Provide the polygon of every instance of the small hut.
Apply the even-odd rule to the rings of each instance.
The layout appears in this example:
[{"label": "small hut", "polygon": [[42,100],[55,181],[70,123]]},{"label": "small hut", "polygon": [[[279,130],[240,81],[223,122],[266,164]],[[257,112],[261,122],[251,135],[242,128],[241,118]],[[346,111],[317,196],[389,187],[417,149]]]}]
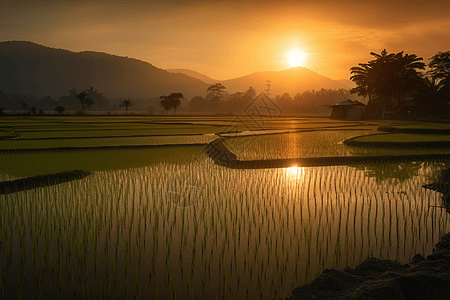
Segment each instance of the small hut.
[{"label": "small hut", "polygon": [[329,107],[332,108],[332,113],[330,118],[335,119],[349,119],[353,120],[357,119],[361,119],[363,115],[364,109],[366,105],[358,101],[354,100],[347,99],[345,100]]}]

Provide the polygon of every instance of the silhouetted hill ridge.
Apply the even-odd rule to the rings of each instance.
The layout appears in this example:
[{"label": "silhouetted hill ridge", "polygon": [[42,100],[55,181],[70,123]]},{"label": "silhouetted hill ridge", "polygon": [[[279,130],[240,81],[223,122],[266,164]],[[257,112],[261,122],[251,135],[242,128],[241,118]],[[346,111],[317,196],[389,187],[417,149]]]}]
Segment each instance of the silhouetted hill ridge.
[{"label": "silhouetted hill ridge", "polygon": [[227,87],[227,90],[245,91],[249,86],[253,86],[257,91],[261,91],[265,89],[267,80],[271,81],[271,95],[281,95],[284,93],[288,93],[292,96],[298,93],[301,93],[307,90],[319,90],[323,88],[331,89],[348,88],[344,84],[321,75],[306,68],[302,67],[296,67],[280,71],[274,71],[258,72],[237,78],[223,81],[221,83]]},{"label": "silhouetted hill ridge", "polygon": [[232,79],[221,81],[217,81],[205,75],[192,70],[182,69],[163,70],[147,62],[132,58],[91,51],[73,52],[68,50],[52,48],[26,41],[0,42],[0,90],[7,94],[16,94],[33,95],[39,97],[50,96],[56,99],[62,95],[68,95],[69,90],[75,88],[78,92],[92,86],[97,89],[110,99],[128,98],[135,99],[146,99],[181,91],[185,97],[182,102],[187,103],[195,95],[205,96],[209,85],[213,82],[219,82],[225,85],[227,93],[244,92],[251,86],[255,88],[258,93],[266,88],[266,79],[271,81],[272,96],[281,95],[286,92],[293,96],[307,90],[319,90],[323,88],[333,89],[350,87],[344,82],[340,82],[318,74],[304,67],[298,67],[280,71],[258,72]]},{"label": "silhouetted hill ridge", "polygon": [[174,92],[182,92],[186,97],[204,94],[208,85],[201,81],[183,74],[173,74],[143,61],[136,59],[91,51],[75,52],[47,47],[30,42],[13,41],[9,42],[0,42],[0,89],[7,93],[26,94],[40,96],[50,95],[55,98],[67,94],[70,89],[84,90],[89,86],[93,86],[109,98],[118,98],[122,97],[141,98],[157,97]]},{"label": "silhouetted hill ridge", "polygon": [[322,75],[304,67],[296,67],[279,71],[265,71],[252,73],[248,75],[226,80],[215,80],[204,74],[188,69],[169,69],[166,71],[177,73],[182,73],[192,77],[197,78],[209,84],[217,82],[222,83],[226,88],[226,92],[230,94],[237,92],[245,92],[250,85],[255,88],[257,92],[261,91],[266,89],[267,80],[271,81],[272,96],[281,95],[286,92],[293,96],[298,93],[301,93],[307,90],[334,89],[342,88],[347,89],[354,87],[354,83],[349,80],[334,80]]},{"label": "silhouetted hill ridge", "polygon": [[200,80],[208,84],[213,84],[221,81],[219,80],[213,79],[210,77],[206,75],[193,70],[187,69],[166,69],[166,71],[173,73],[181,73]]}]

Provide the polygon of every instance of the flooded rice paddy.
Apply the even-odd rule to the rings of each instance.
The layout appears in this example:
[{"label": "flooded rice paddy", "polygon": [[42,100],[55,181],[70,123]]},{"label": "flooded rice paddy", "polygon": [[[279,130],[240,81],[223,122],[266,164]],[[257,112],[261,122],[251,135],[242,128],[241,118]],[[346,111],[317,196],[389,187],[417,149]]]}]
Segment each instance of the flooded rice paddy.
[{"label": "flooded rice paddy", "polygon": [[[440,236],[450,230],[450,218],[442,207],[441,194],[420,187],[433,181],[437,170],[447,165],[448,161],[434,161],[319,167],[310,168],[295,166],[288,168],[248,170],[231,169],[217,165],[203,153],[203,147],[170,147],[164,148],[129,150],[102,150],[13,154],[1,154],[0,159],[0,181],[79,167],[93,174],[81,180],[0,196],[0,288],[2,299],[102,299],[278,299],[290,296],[294,288],[311,281],[327,268],[354,267],[370,256],[408,263],[416,253],[429,254]],[[249,159],[282,158],[325,155],[327,148],[334,155],[346,155],[340,151],[346,147],[338,142],[348,131],[340,131],[325,140],[326,133],[318,132],[313,136],[311,132],[262,136],[247,145],[229,143],[239,156]]]}]

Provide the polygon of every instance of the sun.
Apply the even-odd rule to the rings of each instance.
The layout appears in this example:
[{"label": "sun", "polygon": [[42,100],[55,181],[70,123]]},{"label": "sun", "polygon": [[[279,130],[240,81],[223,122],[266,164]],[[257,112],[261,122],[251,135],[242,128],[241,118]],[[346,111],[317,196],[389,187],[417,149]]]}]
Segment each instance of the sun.
[{"label": "sun", "polygon": [[297,49],[294,49],[287,54],[288,64],[292,67],[302,66],[305,63],[306,59],[306,55],[307,54],[303,53]]}]

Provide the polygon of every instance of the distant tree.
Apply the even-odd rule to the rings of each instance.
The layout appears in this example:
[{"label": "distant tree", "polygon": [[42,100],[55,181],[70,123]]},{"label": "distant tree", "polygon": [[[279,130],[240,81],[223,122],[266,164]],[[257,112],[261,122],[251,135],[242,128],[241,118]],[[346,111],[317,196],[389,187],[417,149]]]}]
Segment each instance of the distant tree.
[{"label": "distant tree", "polygon": [[188,104],[188,107],[189,111],[206,111],[208,108],[208,101],[203,98],[204,97],[198,96],[192,97]]},{"label": "distant tree", "polygon": [[56,112],[60,115],[62,115],[64,113],[65,109],[65,107],[60,105],[55,108],[55,112]]},{"label": "distant tree", "polygon": [[44,109],[39,109],[39,115],[44,115]]},{"label": "distant tree", "polygon": [[276,101],[285,102],[291,102],[292,100],[292,99],[289,94],[290,93],[283,93],[283,95],[277,95],[275,98]]},{"label": "distant tree", "polygon": [[26,102],[22,102],[21,105],[24,110],[28,113],[27,111],[28,105]]},{"label": "distant tree", "polygon": [[134,105],[132,101],[130,100],[123,100],[120,104],[119,106],[120,108],[125,107],[126,111],[126,113],[128,112],[128,108],[133,106]]},{"label": "distant tree", "polygon": [[0,115],[3,115],[4,113],[4,107],[0,107]]},{"label": "distant tree", "polygon": [[47,110],[51,109],[56,106],[56,101],[49,96],[46,96],[41,98],[37,101],[37,105],[43,109]]},{"label": "distant tree", "polygon": [[236,92],[234,93],[230,95],[229,94],[229,99],[227,100],[232,101],[240,101],[244,95],[246,95],[245,93],[241,92]]},{"label": "distant tree", "polygon": [[76,89],[71,89],[73,90],[68,91],[68,95],[61,95],[54,105],[49,108],[50,111],[50,109],[54,110],[55,107],[60,105],[64,107],[67,112],[71,110],[79,111],[80,102],[76,96],[78,95]]},{"label": "distant tree", "polygon": [[162,107],[166,110],[166,115],[168,115],[168,111],[172,108],[172,106],[168,99],[166,98],[169,96],[165,96],[163,95],[161,96],[160,97],[161,101],[160,103]]},{"label": "distant tree", "polygon": [[89,106],[93,106],[93,108],[97,108],[97,109],[101,107],[104,108],[109,108],[109,102],[106,98],[105,96],[92,86],[89,86],[88,89],[84,90],[89,98],[92,99],[93,103]]},{"label": "distant tree", "polygon": [[256,96],[256,90],[251,86],[250,86],[247,91],[246,91],[244,95],[249,98],[252,99]]},{"label": "distant tree", "polygon": [[225,91],[226,87],[220,83],[215,83],[208,87],[207,90],[208,93],[206,97],[207,100],[220,101],[223,97],[224,89]]},{"label": "distant tree", "polygon": [[29,109],[29,113],[33,115],[36,115],[37,113],[37,107],[33,106]]},{"label": "distant tree", "polygon": [[174,110],[174,116],[176,112],[176,110],[181,104],[181,99],[185,97],[184,96],[182,93],[171,93],[169,96],[169,100],[171,103]]},{"label": "distant tree", "polygon": [[233,113],[240,114],[244,112],[246,107],[247,107],[256,95],[256,90],[251,86],[244,92],[237,92],[230,95],[225,103],[223,103],[222,108],[223,109]]},{"label": "distant tree", "polygon": [[96,88],[95,90],[93,86],[89,86],[88,89],[84,90],[87,95],[91,98],[94,99],[100,95],[100,94]]},{"label": "distant tree", "polygon": [[430,58],[430,61],[428,65],[430,69],[427,73],[429,75],[434,79],[440,81],[441,81],[446,85],[450,83],[450,51],[445,51],[447,52],[439,52]]},{"label": "distant tree", "polygon": [[73,100],[76,100],[77,99],[76,95],[77,97],[77,92],[75,88],[69,91],[70,98],[71,96]]},{"label": "distant tree", "polygon": [[172,93],[168,96],[163,96],[165,95],[160,96],[161,102],[161,106],[163,106],[167,113],[168,115],[168,110],[172,109],[173,107],[175,116],[176,110],[181,104],[181,99],[184,97],[182,93]]},{"label": "distant tree", "polygon": [[87,91],[83,91],[76,95],[76,98],[80,101],[81,107],[80,113],[83,114],[85,114],[86,110],[91,106],[95,103],[94,102],[92,98],[90,98],[86,92]]}]

